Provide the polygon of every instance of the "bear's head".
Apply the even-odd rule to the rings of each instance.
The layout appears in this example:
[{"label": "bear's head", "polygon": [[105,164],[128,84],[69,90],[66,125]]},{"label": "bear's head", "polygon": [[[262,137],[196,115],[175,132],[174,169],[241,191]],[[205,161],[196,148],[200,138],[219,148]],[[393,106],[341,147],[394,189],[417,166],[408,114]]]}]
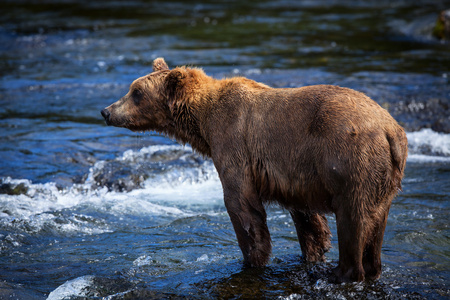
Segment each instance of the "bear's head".
[{"label": "bear's head", "polygon": [[191,144],[198,152],[208,156],[210,152],[209,145],[204,139],[200,131],[199,121],[206,113],[207,102],[211,100],[215,80],[204,73],[201,69],[180,67],[170,70],[163,58],[156,58],[153,63],[153,72],[134,81],[131,85],[127,94],[119,100],[102,110],[101,113],[108,125],[127,128],[133,131],[155,131],[176,138],[179,142]]},{"label": "bear's head", "polygon": [[184,87],[191,77],[192,69],[184,68],[177,68],[170,70],[163,58],[158,58],[153,61],[153,72],[137,79],[132,83],[127,94],[117,101],[101,111],[101,113],[108,125],[127,128],[133,131],[146,131],[150,130],[167,133],[173,131],[174,123],[174,106],[176,101],[183,101],[184,95]]}]

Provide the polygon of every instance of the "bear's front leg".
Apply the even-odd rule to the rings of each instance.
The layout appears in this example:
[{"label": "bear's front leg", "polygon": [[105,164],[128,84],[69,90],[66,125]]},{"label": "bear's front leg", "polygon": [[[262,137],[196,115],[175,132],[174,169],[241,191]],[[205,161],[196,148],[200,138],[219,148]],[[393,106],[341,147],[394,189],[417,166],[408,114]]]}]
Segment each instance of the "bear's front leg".
[{"label": "bear's front leg", "polygon": [[[226,207],[235,231],[238,242],[244,257],[244,265],[251,267],[259,267],[264,266],[268,263],[271,253],[271,243],[270,236],[266,221],[266,214],[265,209],[252,183],[252,181],[241,177],[233,177],[228,181],[222,177],[222,182],[224,190],[224,199]],[[239,178],[243,178],[241,182]]]},{"label": "bear's front leg", "polygon": [[296,228],[297,234],[303,255],[306,261],[311,262],[325,261],[325,257],[324,255],[331,247],[331,234],[326,217],[323,215],[316,213],[306,213],[292,209],[290,212]]}]

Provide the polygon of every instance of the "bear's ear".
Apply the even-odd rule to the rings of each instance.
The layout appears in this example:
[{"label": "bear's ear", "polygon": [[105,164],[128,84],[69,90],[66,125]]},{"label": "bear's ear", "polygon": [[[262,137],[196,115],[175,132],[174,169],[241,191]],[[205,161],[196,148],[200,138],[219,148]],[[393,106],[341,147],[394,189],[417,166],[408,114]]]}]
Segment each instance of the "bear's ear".
[{"label": "bear's ear", "polygon": [[169,70],[169,68],[167,64],[164,59],[164,58],[159,57],[154,60],[152,65],[153,69],[154,72],[159,71],[165,70]]},{"label": "bear's ear", "polygon": [[166,84],[166,90],[168,98],[173,101],[175,98],[179,98],[182,97],[183,92],[186,78],[188,74],[187,70],[183,68],[175,68],[168,73],[165,80]]}]

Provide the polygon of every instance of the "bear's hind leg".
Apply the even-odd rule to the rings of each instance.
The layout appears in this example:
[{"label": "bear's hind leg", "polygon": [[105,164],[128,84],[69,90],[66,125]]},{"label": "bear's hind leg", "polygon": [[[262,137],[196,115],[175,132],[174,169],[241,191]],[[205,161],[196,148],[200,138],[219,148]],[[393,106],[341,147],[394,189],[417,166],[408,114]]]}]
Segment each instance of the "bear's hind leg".
[{"label": "bear's hind leg", "polygon": [[326,217],[316,213],[305,213],[297,210],[293,210],[290,212],[296,228],[297,234],[303,255],[306,261],[310,262],[325,261],[325,257],[324,254],[331,248],[331,241],[330,243],[331,234]]},{"label": "bear's hind leg", "polygon": [[375,224],[375,226],[372,231],[371,237],[368,241],[366,245],[365,250],[363,254],[363,265],[365,272],[365,278],[373,280],[378,279],[381,274],[381,250],[383,241],[384,233],[388,217],[389,207],[388,207]]},{"label": "bear's hind leg", "polygon": [[330,280],[337,283],[346,282],[363,281],[365,278],[365,272],[362,263],[363,252],[366,241],[364,223],[364,219],[353,212],[355,211],[347,207],[343,203],[349,203],[349,199],[336,199],[336,203],[341,203],[340,207],[336,210],[336,219],[339,250],[339,262],[337,267],[333,270],[334,276],[331,277]]}]

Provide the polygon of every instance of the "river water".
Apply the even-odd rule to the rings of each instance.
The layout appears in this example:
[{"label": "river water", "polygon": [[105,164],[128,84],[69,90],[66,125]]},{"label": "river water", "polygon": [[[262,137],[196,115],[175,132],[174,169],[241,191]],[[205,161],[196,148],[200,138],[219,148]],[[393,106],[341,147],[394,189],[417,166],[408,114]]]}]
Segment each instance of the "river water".
[{"label": "river water", "polygon": [[[0,6],[0,254],[0,299],[130,299],[189,298],[346,299],[448,299],[450,295],[450,237],[449,224],[450,174],[450,44],[434,40],[430,33],[440,10],[450,7],[450,1],[404,1],[398,0],[350,1],[204,1],[195,3],[168,1],[1,1]],[[137,134],[123,129],[106,127],[99,111],[124,95],[133,80],[150,72],[153,59],[163,55],[170,66],[189,64],[202,67],[209,75],[219,78],[242,75],[275,87],[297,87],[313,84],[334,84],[353,88],[366,93],[388,110],[407,130],[410,150],[402,192],[394,201],[388,221],[382,253],[383,273],[378,281],[335,285],[327,282],[329,271],[338,261],[336,229],[333,215],[328,218],[334,235],[326,263],[308,264],[302,261],[294,227],[288,212],[276,206],[268,208],[268,223],[273,243],[273,257],[268,267],[257,269],[243,269],[241,255],[224,205],[221,186],[211,161],[193,153],[191,148],[151,132]]]}]

